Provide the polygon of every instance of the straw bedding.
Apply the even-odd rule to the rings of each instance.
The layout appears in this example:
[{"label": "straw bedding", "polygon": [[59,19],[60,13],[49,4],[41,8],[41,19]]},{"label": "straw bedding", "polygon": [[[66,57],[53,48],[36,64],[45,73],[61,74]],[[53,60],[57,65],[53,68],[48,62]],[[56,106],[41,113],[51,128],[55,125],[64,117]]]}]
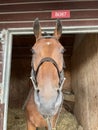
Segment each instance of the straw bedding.
[{"label": "straw bedding", "polygon": [[[20,110],[22,109],[17,109],[13,108],[15,109],[9,109],[8,116],[8,129],[6,130],[27,130],[26,125],[26,120],[25,116],[24,111]],[[61,111],[60,116],[57,123],[57,130],[83,130],[78,124],[76,119],[74,115],[64,109],[62,109],[62,113]],[[44,128],[40,128],[37,130],[44,130]]]}]

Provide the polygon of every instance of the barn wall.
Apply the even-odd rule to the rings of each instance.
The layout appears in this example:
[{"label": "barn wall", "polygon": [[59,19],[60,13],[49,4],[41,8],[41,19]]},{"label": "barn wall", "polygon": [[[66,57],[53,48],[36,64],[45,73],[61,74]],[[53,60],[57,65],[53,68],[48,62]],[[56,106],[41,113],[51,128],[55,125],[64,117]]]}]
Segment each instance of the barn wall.
[{"label": "barn wall", "polygon": [[0,27],[1,31],[3,28],[13,28],[32,27],[33,20],[38,16],[41,21],[41,25],[45,27],[52,26],[54,27],[55,20],[51,18],[51,12],[54,10],[70,10],[70,14],[71,14],[70,18],[61,19],[64,26],[85,26],[92,25],[90,26],[97,25],[98,25],[98,1],[96,0],[78,0],[80,1],[72,0],[58,0],[54,1],[50,0],[49,1],[43,0],[44,1],[36,0],[27,0],[29,1],[21,0],[1,0],[0,3]]},{"label": "barn wall", "polygon": [[4,114],[4,107],[5,105],[2,100],[3,100],[3,88],[4,90],[3,86],[4,88],[3,83],[3,70],[4,66],[3,68],[4,64],[4,55],[5,43],[4,45],[5,38],[5,34],[4,36],[2,32],[0,32],[0,130],[3,130],[3,122],[4,116],[3,118]]},{"label": "barn wall", "polygon": [[97,130],[98,128],[98,34],[86,34],[82,40],[81,40],[80,44],[76,47],[75,47],[77,44],[76,45],[74,44],[75,49],[74,50],[72,58],[72,86],[75,93],[76,98],[75,111],[76,116],[81,125],[84,127],[84,130]]},{"label": "barn wall", "polygon": [[4,51],[3,53],[4,49],[4,44],[1,40],[0,45],[0,83],[2,83],[2,79],[3,71],[3,65],[4,55]]},{"label": "barn wall", "polygon": [[3,53],[2,46],[3,46],[0,41],[0,126],[1,130],[3,129],[3,120],[4,108],[4,104],[2,102],[2,72],[3,68],[1,67],[3,67],[3,63],[2,58],[3,60],[2,56],[3,58]]},{"label": "barn wall", "polygon": [[1,104],[0,102],[0,129],[3,130],[3,125],[4,113],[4,104]]}]

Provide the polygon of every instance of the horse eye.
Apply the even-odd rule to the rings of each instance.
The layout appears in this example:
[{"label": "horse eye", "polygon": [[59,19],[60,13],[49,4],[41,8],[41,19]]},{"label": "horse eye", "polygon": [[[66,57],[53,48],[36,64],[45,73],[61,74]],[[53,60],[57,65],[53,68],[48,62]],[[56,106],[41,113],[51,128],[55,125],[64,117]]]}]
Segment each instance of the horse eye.
[{"label": "horse eye", "polygon": [[35,52],[34,49],[31,49],[32,54],[36,53]]},{"label": "horse eye", "polygon": [[58,88],[57,91],[58,95],[60,91]]},{"label": "horse eye", "polygon": [[41,90],[37,89],[37,93],[41,92],[39,91]]},{"label": "horse eye", "polygon": [[61,51],[61,53],[64,53],[66,50],[64,47]]}]

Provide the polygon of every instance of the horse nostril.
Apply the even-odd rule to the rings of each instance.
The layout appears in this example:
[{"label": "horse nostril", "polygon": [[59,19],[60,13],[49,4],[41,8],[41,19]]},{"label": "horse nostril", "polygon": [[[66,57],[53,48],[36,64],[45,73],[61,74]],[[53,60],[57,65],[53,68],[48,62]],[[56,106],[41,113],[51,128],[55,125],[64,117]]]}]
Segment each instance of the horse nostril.
[{"label": "horse nostril", "polygon": [[41,90],[37,89],[37,93],[41,92],[39,91]]},{"label": "horse nostril", "polygon": [[58,88],[57,91],[58,95],[60,92],[60,90]]}]

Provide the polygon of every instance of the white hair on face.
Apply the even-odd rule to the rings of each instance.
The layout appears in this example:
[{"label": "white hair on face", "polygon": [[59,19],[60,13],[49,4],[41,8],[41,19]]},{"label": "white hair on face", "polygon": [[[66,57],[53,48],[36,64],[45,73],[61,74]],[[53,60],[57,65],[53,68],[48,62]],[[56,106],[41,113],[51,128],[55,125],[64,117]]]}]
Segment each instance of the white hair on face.
[{"label": "white hair on face", "polygon": [[52,43],[50,42],[46,42],[47,45],[50,45]]}]

